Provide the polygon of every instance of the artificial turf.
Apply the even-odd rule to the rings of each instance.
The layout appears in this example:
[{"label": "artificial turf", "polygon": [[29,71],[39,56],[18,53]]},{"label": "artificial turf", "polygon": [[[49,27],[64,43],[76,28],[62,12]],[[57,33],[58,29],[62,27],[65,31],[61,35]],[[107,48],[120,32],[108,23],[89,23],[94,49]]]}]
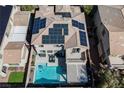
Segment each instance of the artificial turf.
[{"label": "artificial turf", "polygon": [[23,81],[24,76],[24,72],[11,72],[9,76],[8,83],[22,83]]}]

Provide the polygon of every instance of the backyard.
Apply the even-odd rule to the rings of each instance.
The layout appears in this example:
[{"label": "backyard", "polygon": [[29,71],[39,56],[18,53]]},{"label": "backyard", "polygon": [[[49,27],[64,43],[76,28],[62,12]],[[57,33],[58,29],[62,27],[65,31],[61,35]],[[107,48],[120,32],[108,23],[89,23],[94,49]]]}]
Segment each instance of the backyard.
[{"label": "backyard", "polygon": [[24,72],[11,72],[9,76],[8,83],[22,83],[23,81],[24,76]]}]

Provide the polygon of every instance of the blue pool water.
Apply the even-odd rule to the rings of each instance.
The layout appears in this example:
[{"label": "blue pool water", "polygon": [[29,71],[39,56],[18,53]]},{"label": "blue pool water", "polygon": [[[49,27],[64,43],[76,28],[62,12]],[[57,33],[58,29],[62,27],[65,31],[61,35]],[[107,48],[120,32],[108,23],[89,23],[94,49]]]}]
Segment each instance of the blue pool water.
[{"label": "blue pool water", "polygon": [[39,65],[36,65],[35,72],[35,76],[34,80],[35,78],[34,83],[37,84],[47,84],[58,83],[62,82],[60,80],[60,75],[64,74],[63,73],[62,67],[58,66],[47,66],[47,64],[38,64]]}]

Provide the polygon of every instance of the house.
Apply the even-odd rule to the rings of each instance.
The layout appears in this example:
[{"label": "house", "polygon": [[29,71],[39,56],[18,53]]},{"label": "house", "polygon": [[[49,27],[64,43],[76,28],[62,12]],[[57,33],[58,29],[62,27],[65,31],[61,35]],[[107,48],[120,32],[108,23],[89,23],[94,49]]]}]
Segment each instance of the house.
[{"label": "house", "polygon": [[[28,54],[27,39],[26,41],[27,34],[30,18],[30,12],[22,11],[19,10],[18,7],[14,6],[16,7],[13,6],[13,10],[11,15],[9,19],[10,20],[10,24],[8,21],[8,24],[6,28],[6,33],[5,31],[4,39],[2,43],[3,48],[2,49],[2,57],[3,55],[2,59],[3,63],[2,61],[2,76],[6,76],[7,72],[7,69],[12,68],[20,68],[20,67],[24,69],[28,58]],[[5,68],[7,68],[6,70],[5,72]]]},{"label": "house", "polygon": [[[86,83],[88,82],[86,66],[87,58],[86,51],[90,50],[89,49],[89,43],[88,39],[84,13],[81,10],[80,6],[59,5],[55,6],[39,6],[39,10],[37,11],[36,12],[35,16],[34,25],[32,33],[32,44],[34,51],[36,55],[35,64],[33,84],[42,84],[54,81],[54,83],[66,82],[70,84],[71,83]],[[56,72],[56,70],[59,66],[63,69],[57,70],[62,72]],[[42,71],[41,67],[42,68],[43,66],[44,70]],[[47,80],[47,82],[44,81]]]},{"label": "house", "polygon": [[124,14],[123,16],[124,12],[124,6],[98,6],[97,9],[96,13],[94,15],[94,25],[96,26],[94,26],[97,33],[98,39],[98,46],[99,56],[101,59],[103,63],[107,63],[111,68],[124,69],[124,59],[123,61],[121,57],[124,55]]}]

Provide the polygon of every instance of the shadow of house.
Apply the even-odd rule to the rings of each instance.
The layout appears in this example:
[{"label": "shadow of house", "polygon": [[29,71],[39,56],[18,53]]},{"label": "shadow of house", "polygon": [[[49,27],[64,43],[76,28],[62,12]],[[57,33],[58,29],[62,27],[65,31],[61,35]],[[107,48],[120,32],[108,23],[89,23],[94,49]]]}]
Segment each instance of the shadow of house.
[{"label": "shadow of house", "polygon": [[0,6],[0,45],[1,45],[4,35],[5,32],[8,24],[11,13],[12,9],[12,6],[6,5],[8,6]]},{"label": "shadow of house", "polygon": [[[26,64],[25,67],[24,80],[23,78],[24,87],[26,85],[26,81],[28,72],[28,69],[30,65],[29,63],[30,61],[31,51],[32,47],[31,43],[32,35],[33,24],[34,25],[35,14],[38,9],[37,10],[36,8],[34,13],[31,13],[29,24],[27,36],[26,40],[27,40],[29,44],[29,49],[28,47],[29,50],[28,59]],[[33,47],[34,47],[34,46],[33,45]],[[30,72],[30,71],[29,70],[29,72]]]},{"label": "shadow of house", "polygon": [[33,25],[35,13],[31,13],[29,21],[27,34],[26,39],[29,45],[30,43],[31,45],[31,41],[32,33]]},{"label": "shadow of house", "polygon": [[109,32],[107,28],[106,28],[104,23],[103,22],[101,17],[97,6],[96,5],[94,9],[96,10],[94,10],[95,12],[93,16],[92,16],[94,23],[93,27],[94,25],[94,29],[93,29],[96,34],[97,39],[96,37],[97,41],[98,41],[96,46],[97,46],[98,51],[99,55],[99,59],[101,59],[101,62],[104,64],[108,64],[109,67],[109,60],[108,56],[110,55],[110,43],[109,38],[110,40],[109,36]]},{"label": "shadow of house", "polygon": [[60,67],[61,66],[65,67],[66,65],[66,57],[64,47],[62,44],[62,49],[55,54],[55,55],[58,59],[58,63]]},{"label": "shadow of house", "polygon": [[64,46],[62,46],[62,49],[55,54],[58,59],[58,65],[61,66],[57,68],[57,73],[58,73],[62,76],[65,81],[67,81],[67,79],[63,74],[67,75],[66,74],[67,70],[66,72],[67,68],[66,70],[66,58]]}]

